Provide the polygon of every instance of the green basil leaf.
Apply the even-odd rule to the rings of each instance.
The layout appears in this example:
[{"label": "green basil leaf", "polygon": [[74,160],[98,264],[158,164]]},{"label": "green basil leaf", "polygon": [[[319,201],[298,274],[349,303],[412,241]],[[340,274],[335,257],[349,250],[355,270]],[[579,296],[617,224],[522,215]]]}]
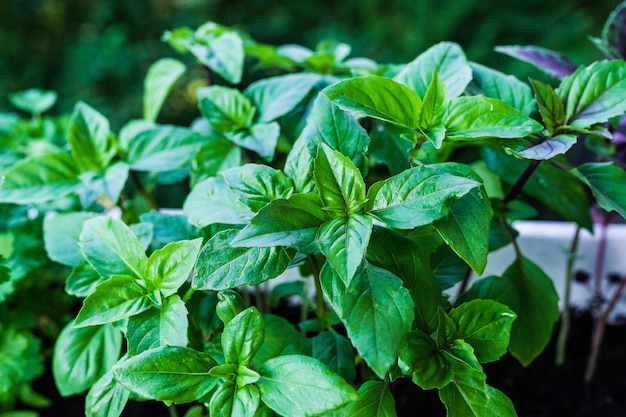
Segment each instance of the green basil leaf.
[{"label": "green basil leaf", "polygon": [[454,381],[438,391],[441,400],[446,406],[449,417],[516,417],[517,415],[510,399],[501,392],[493,388],[486,384],[486,378],[483,372],[475,371],[468,371],[455,375]]},{"label": "green basil leaf", "polygon": [[207,87],[198,90],[199,104],[199,108],[203,117],[207,119],[210,125],[219,132],[229,132],[251,127],[253,122],[256,111],[249,99],[236,89],[222,86],[215,85]]},{"label": "green basil leaf", "polygon": [[130,396],[130,392],[119,384],[113,377],[113,372],[110,370],[105,374],[92,386],[87,395],[85,401],[85,409],[86,417],[119,417],[124,409]]},{"label": "green basil leaf", "polygon": [[60,213],[53,216],[48,216],[44,218],[43,227],[43,234],[46,251],[51,260],[61,263],[68,266],[79,266],[84,262],[84,258],[81,252],[78,244],[79,236],[85,221],[95,216],[95,213],[83,212],[75,212],[73,213]]},{"label": "green basil leaf", "polygon": [[256,307],[250,307],[238,314],[227,323],[225,325],[221,338],[222,345],[226,362],[229,363],[246,366],[250,364],[255,354],[260,348],[263,343],[264,337],[264,322],[262,317]]},{"label": "green basil leaf", "polygon": [[419,124],[419,117],[422,107],[422,101],[419,95],[414,91],[402,84],[387,78],[371,76],[341,81],[326,88],[322,91],[329,99],[343,110],[355,112],[358,117],[366,116],[378,119],[409,128],[416,128]]},{"label": "green basil leaf", "polygon": [[[367,172],[368,162],[366,156],[370,140],[368,134],[353,115],[342,110],[331,102],[325,95],[318,95],[306,125],[298,141],[305,141],[316,145],[309,148],[315,150],[310,154],[314,157],[318,154],[317,144],[322,143],[348,157],[361,172]],[[301,157],[296,149],[292,149],[288,156],[285,171],[289,172],[287,168]],[[301,168],[296,165],[290,168],[294,170]]]},{"label": "green basil leaf", "polygon": [[415,303],[415,321],[413,326],[429,334],[435,330],[438,307],[446,307],[446,302],[442,295],[441,289],[434,277],[429,257],[422,246],[388,229],[380,227],[374,227],[368,248],[367,260],[373,264],[384,269],[401,278]]},{"label": "green basil leaf", "polygon": [[143,248],[147,250],[151,243],[153,238],[153,231],[152,224],[148,223],[141,222],[139,223],[131,224],[129,227],[132,232],[139,238]]},{"label": "green basil leaf", "polygon": [[437,321],[438,319],[436,330],[433,337],[435,341],[438,348],[444,350],[450,346],[455,341],[456,337],[456,325],[449,316],[448,316],[443,308],[439,307],[437,313]]},{"label": "green basil leaf", "polygon": [[563,80],[557,90],[558,95],[565,104],[566,116],[567,123],[573,127],[586,128],[594,124],[606,122],[614,116],[623,115],[626,110],[626,62],[619,60],[612,61],[598,61],[586,67],[580,67],[574,73]]},{"label": "green basil leaf", "polygon": [[366,362],[382,380],[395,363],[400,344],[404,336],[410,331],[414,318],[414,304],[407,289],[402,286],[402,280],[385,270],[366,263],[356,273],[348,288],[339,275],[326,262],[320,276],[323,290],[331,306],[346,327],[350,339]]},{"label": "green basil leaf", "polygon": [[159,248],[169,243],[182,240],[190,240],[199,236],[199,231],[188,223],[186,217],[182,214],[177,214],[153,211],[139,215],[140,219],[143,223],[152,224],[153,234],[152,246]]},{"label": "green basil leaf", "polygon": [[269,123],[262,123],[254,124],[251,128],[225,133],[225,137],[237,145],[255,152],[270,163],[273,160],[280,133],[280,126],[277,121]]},{"label": "green basil leaf", "polygon": [[72,154],[79,168],[83,171],[97,171],[102,172],[109,163],[117,151],[114,145],[113,137],[110,131],[109,122],[104,116],[84,102],[78,102],[75,107],[68,124],[68,141],[72,150]]},{"label": "green basil leaf", "polygon": [[258,118],[258,122],[268,122],[273,121],[293,110],[316,86],[322,80],[322,76],[318,74],[306,73],[299,73],[295,74],[289,74],[262,79],[249,85],[244,92],[244,95],[251,100],[259,111]]},{"label": "green basil leaf", "polygon": [[82,181],[88,189],[82,197],[83,201],[88,199],[97,200],[103,196],[107,197],[112,202],[118,202],[118,201],[126,183],[129,175],[129,165],[122,161],[118,161],[108,166],[103,173],[93,171],[84,173],[80,175]]},{"label": "green basil leaf", "polygon": [[448,245],[478,274],[482,274],[487,264],[487,257],[489,249],[490,224],[491,220],[491,206],[489,200],[482,186],[473,189],[453,203],[445,217],[434,222],[434,227]]},{"label": "green basil leaf", "polygon": [[124,129],[120,136],[120,143],[126,154],[126,162],[130,165],[131,169],[139,171],[165,172],[189,167],[194,156],[204,141],[203,136],[189,129],[172,125],[159,125],[143,122]]},{"label": "green basil leaf", "polygon": [[521,81],[512,75],[508,75],[488,67],[472,62],[470,66],[472,70],[472,82],[468,85],[467,90],[470,94],[481,94],[496,99],[500,100],[527,116],[531,114],[536,108],[531,88],[525,83]]},{"label": "green basil leaf", "polygon": [[218,302],[216,306],[216,313],[220,320],[226,325],[236,316],[245,310],[245,304],[243,298],[239,293],[233,290],[221,290],[217,295]]},{"label": "green basil leaf", "polygon": [[370,155],[377,161],[387,166],[392,176],[401,172],[410,166],[409,159],[409,152],[415,144],[414,139],[414,132],[408,129],[388,124],[380,123],[376,122],[370,133],[371,137],[371,143],[369,149]]},{"label": "green basil leaf", "polygon": [[217,380],[209,375],[210,369],[218,365],[209,355],[190,348],[169,346],[164,346],[159,348],[149,350],[120,362],[113,369],[113,373],[116,380],[126,388],[146,398],[150,398],[161,401],[170,401],[178,403],[185,403],[199,400],[209,393],[214,387]]},{"label": "green basil leaf", "polygon": [[524,137],[543,130],[543,126],[534,120],[500,100],[480,96],[458,97],[450,101],[447,117],[445,121],[446,133],[446,138],[453,140],[468,140],[486,138],[515,138]]},{"label": "green basil leaf", "polygon": [[260,391],[261,399],[267,406],[279,414],[294,417],[304,417],[318,414],[331,410],[358,398],[356,391],[341,378],[328,369],[328,367],[317,360],[306,356],[296,355],[286,355],[267,360],[257,371],[261,376],[256,385]]},{"label": "green basil leaf", "polygon": [[235,195],[230,189],[224,179],[220,177],[211,177],[195,185],[188,196],[183,206],[183,211],[190,224],[201,228],[209,225],[218,223],[231,224],[244,224],[248,223],[254,214],[247,206],[237,199]]},{"label": "green basil leaf", "polygon": [[85,258],[102,276],[107,278],[116,275],[129,275],[138,278],[142,278],[147,264],[147,259],[142,243],[123,221],[108,216],[101,216],[85,221],[79,239],[79,244]]},{"label": "green basil leaf", "polygon": [[187,332],[189,326],[187,316],[188,312],[185,304],[178,295],[172,295],[164,300],[159,308],[150,308],[142,313],[129,318],[126,336],[128,343],[128,355],[133,356],[153,348],[157,348],[163,346],[186,346],[188,341]]},{"label": "green basil leaf", "polygon": [[365,208],[367,212],[384,222],[391,227],[403,229],[409,229],[425,225],[442,218],[448,213],[452,203],[475,188],[479,187],[480,183],[473,179],[458,175],[459,165],[451,163],[426,166],[420,166],[408,169],[386,180],[374,184],[370,189],[367,196],[368,200]]},{"label": "green basil leaf", "polygon": [[202,244],[202,238],[175,242],[170,243],[152,253],[146,264],[145,275],[145,281],[153,288],[159,290],[165,298],[176,293],[180,287],[185,283],[190,276],[201,248]]},{"label": "green basil leaf", "polygon": [[39,156],[26,158],[14,164],[2,172],[0,178],[0,203],[27,204],[36,204],[59,199],[77,191],[81,188],[78,169],[75,161],[68,153],[54,152]]},{"label": "green basil leaf", "polygon": [[301,250],[307,250],[314,241],[319,228],[328,218],[328,214],[322,209],[322,203],[317,195],[309,194],[294,194],[288,199],[274,200],[259,211],[250,222],[235,238],[231,243],[234,247],[245,246],[289,246]]},{"label": "green basil leaf", "polygon": [[[441,347],[441,352],[449,363],[450,363],[453,370],[457,375],[460,372],[466,372],[467,369],[478,371],[482,371],[482,367],[474,352],[473,348],[469,343],[459,338],[451,340],[446,345]],[[454,325],[455,335],[456,337],[456,325]],[[445,319],[450,319],[447,315]]]},{"label": "green basil leaf", "polygon": [[239,365],[237,369],[237,374],[236,383],[238,387],[242,388],[250,385],[256,383],[260,379],[260,375],[255,371],[251,369],[244,365]]},{"label": "green basil leaf", "polygon": [[558,297],[552,280],[535,264],[525,258],[520,258],[510,265],[501,277],[487,277],[476,282],[458,301],[462,302],[472,299],[492,299],[509,307],[517,315],[517,319],[513,322],[509,346],[509,352],[525,366],[532,362],[543,350],[551,338],[554,325],[559,318]]},{"label": "green basil leaf", "polygon": [[566,120],[565,107],[564,103],[554,89],[549,85],[536,80],[531,80],[532,85],[539,112],[546,128],[551,136],[555,136],[558,128],[564,125]]},{"label": "green basil leaf", "polygon": [[75,328],[71,321],[60,333],[55,343],[54,352],[52,360],[52,369],[56,386],[62,396],[69,396],[85,392],[115,364],[120,356],[122,341],[122,334],[120,330],[109,324],[83,328]]},{"label": "green basil leaf", "polygon": [[77,297],[84,298],[88,296],[95,289],[97,285],[105,279],[89,264],[86,262],[83,263],[73,268],[72,271],[66,280],[65,287],[65,291],[69,294]]},{"label": "green basil leaf", "polygon": [[356,401],[351,402],[343,411],[342,417],[397,417],[394,397],[389,390],[388,384],[381,381],[367,381],[361,385],[358,391],[359,397]]},{"label": "green basil leaf", "polygon": [[432,79],[424,96],[422,110],[420,116],[420,130],[432,143],[437,149],[441,148],[445,135],[445,127],[443,124],[447,110],[448,100],[446,92],[446,87],[440,78],[437,71],[432,74]]},{"label": "green basil leaf", "polygon": [[327,259],[330,264],[340,276],[346,285],[349,285],[358,267],[362,264],[368,245],[373,225],[372,217],[354,214],[347,218],[340,218],[332,220],[323,224],[320,228],[317,239],[321,252]]},{"label": "green basil leaf", "polygon": [[264,314],[263,317],[265,325],[265,335],[263,343],[259,350],[255,353],[253,363],[256,369],[271,358],[277,357],[283,353],[287,347],[300,343],[304,338],[302,334],[295,328],[293,324],[284,318],[273,314]]},{"label": "green basil leaf", "polygon": [[610,162],[605,163],[589,163],[583,164],[572,171],[580,180],[590,187],[594,197],[600,206],[607,211],[615,211],[626,219],[626,198],[623,191],[623,186],[626,182],[626,171],[622,168]]},{"label": "green basil leaf", "polygon": [[273,200],[290,198],[288,197],[295,191],[291,180],[284,175],[283,172],[265,165],[257,164],[246,164],[242,166],[229,169],[221,172],[221,173],[229,187],[239,200],[250,208],[251,212],[257,212],[266,205]]},{"label": "green basil leaf", "polygon": [[591,38],[592,42],[602,51],[604,55],[612,59],[623,59],[624,55],[624,42],[622,37],[624,32],[623,25],[626,5],[620,3],[609,15],[603,26],[601,39]]},{"label": "green basil leaf", "polygon": [[457,337],[464,340],[471,345],[478,360],[482,363],[491,362],[499,359],[506,351],[509,343],[511,327],[516,316],[509,308],[497,302],[490,300],[473,300],[462,304],[450,311],[449,316],[457,324]]},{"label": "green basil leaf", "polygon": [[433,46],[421,54],[400,71],[393,79],[402,83],[418,93],[419,97],[424,97],[435,71],[438,72],[439,76],[445,85],[449,97],[453,98],[457,97],[463,93],[467,85],[472,79],[472,71],[466,59],[464,52],[458,44],[450,42],[442,42]]},{"label": "green basil leaf", "polygon": [[313,173],[319,194],[326,208],[337,212],[341,215],[349,215],[360,209],[365,201],[366,191],[365,184],[360,172],[354,165],[350,159],[322,143],[318,149],[318,154],[315,160],[314,171]]},{"label": "green basil leaf", "polygon": [[148,121],[155,122],[157,117],[166,98],[172,89],[177,80],[183,75],[186,69],[185,65],[178,60],[171,58],[162,58],[152,64],[148,70],[144,83],[143,106],[143,118]]},{"label": "green basil leaf", "polygon": [[30,89],[16,93],[9,94],[8,99],[13,106],[25,112],[30,113],[33,115],[40,115],[50,109],[57,101],[57,93],[53,91],[49,91],[38,89]]},{"label": "green basil leaf", "polygon": [[76,318],[75,327],[82,327],[114,322],[140,313],[155,305],[157,300],[154,300],[155,295],[149,292],[136,277],[121,275],[114,275],[114,276],[100,283],[90,295],[84,300],[83,305]]},{"label": "green basil leaf", "polygon": [[446,358],[439,350],[434,340],[429,336],[420,330],[415,330],[408,334],[400,347],[398,359],[398,365],[404,374],[410,374],[414,383],[425,390],[436,388],[442,388],[449,384],[453,379],[453,373],[451,365]]},{"label": "green basil leaf", "polygon": [[241,165],[242,161],[241,149],[231,141],[220,136],[212,136],[210,137],[205,137],[203,144],[193,158],[191,164],[191,178],[194,185],[212,176],[216,175],[223,170]]},{"label": "green basil leaf", "polygon": [[[311,193],[315,192],[315,184],[313,178],[313,174],[314,160],[317,154],[318,143],[313,136],[307,135],[303,132],[295,142],[287,156],[284,169],[285,174],[292,180],[296,191],[300,193]],[[305,132],[309,129],[310,121],[305,128]]]},{"label": "green basil leaf", "polygon": [[[209,36],[203,36],[204,27],[200,27],[196,33],[196,37],[202,38],[201,43],[196,43],[191,46],[190,51],[200,62],[207,66],[226,81],[231,84],[239,84],[242,78],[245,55],[243,41],[240,35],[234,31],[220,27],[214,30],[209,29]],[[215,26],[219,26],[209,21],[208,25]]]},{"label": "green basil leaf", "polygon": [[353,381],[356,375],[355,362],[355,355],[351,343],[344,337],[335,332],[322,332],[311,339],[312,356],[328,366],[332,371],[340,376],[345,380],[349,382]]},{"label": "green basil leaf", "polygon": [[197,263],[197,270],[192,282],[192,286],[197,289],[208,290],[220,290],[238,287],[242,285],[256,285],[278,276],[284,272],[295,255],[293,250],[282,247],[232,247],[231,242],[237,237],[239,230],[225,230],[214,235],[203,247],[199,255]]},{"label": "green basil leaf", "polygon": [[210,415],[229,417],[254,417],[257,410],[260,404],[260,397],[258,389],[252,385],[248,385],[240,387],[231,382],[223,382],[217,389],[213,395],[209,404],[209,411]]}]

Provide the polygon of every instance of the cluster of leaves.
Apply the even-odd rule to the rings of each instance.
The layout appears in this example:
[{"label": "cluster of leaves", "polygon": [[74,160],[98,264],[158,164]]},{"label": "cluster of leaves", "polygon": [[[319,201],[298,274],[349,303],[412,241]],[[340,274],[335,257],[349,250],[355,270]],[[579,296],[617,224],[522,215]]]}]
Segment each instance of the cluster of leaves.
[{"label": "cluster of leaves", "polygon": [[[593,310],[594,321],[591,352],[589,356],[585,380],[590,381],[594,373],[596,360],[602,339],[603,329],[608,318],[626,286],[626,277],[620,278],[621,284],[611,293],[601,286],[606,244],[606,229],[615,217],[612,212],[617,212],[622,218],[626,217],[623,198],[616,188],[607,189],[596,184],[601,178],[612,181],[616,186],[625,179],[622,170],[614,166],[626,167],[626,116],[619,113],[619,105],[615,112],[590,105],[583,111],[588,115],[604,111],[609,120],[604,126],[600,126],[597,130],[608,130],[609,134],[589,135],[586,140],[587,146],[598,154],[598,159],[606,163],[593,165],[585,164],[572,170],[592,191],[596,200],[594,204],[602,209],[595,210],[597,220],[601,227],[598,253],[595,260],[594,276],[590,309]],[[531,46],[510,46],[498,48],[501,52],[535,65],[563,83],[574,82],[588,83],[587,90],[574,100],[565,102],[554,99],[555,91],[549,86],[534,81],[534,87],[541,100],[538,99],[539,111],[547,128],[555,132],[565,132],[571,128],[562,126],[567,113],[584,104],[584,95],[594,94],[590,90],[594,85],[591,79],[595,75],[589,72],[585,75],[580,74],[577,80],[573,75],[582,71],[566,56],[558,52],[531,45]],[[607,94],[612,90],[620,94],[620,64],[626,57],[626,2],[621,2],[609,16],[605,24],[600,38],[590,38],[607,60],[613,61],[612,65],[606,67],[606,77],[613,77],[616,70],[617,78],[610,82]],[[560,331],[557,362],[564,362],[569,320],[567,306]],[[572,279],[568,276],[565,299],[567,305]],[[578,235],[578,231],[571,245],[575,252]],[[588,133],[583,129],[574,129],[573,133]],[[612,100],[607,98],[607,105]]]},{"label": "cluster of leaves", "polygon": [[[64,135],[25,141],[6,134],[12,145],[4,149],[0,201],[7,210],[34,210],[38,212],[47,258],[69,271],[64,281],[66,294],[82,299],[81,309],[57,336],[52,368],[60,394],[67,396],[85,392],[88,417],[118,417],[130,398],[154,399],[169,404],[199,402],[189,415],[272,416],[396,416],[391,382],[406,376],[423,389],[436,389],[450,416],[516,416],[513,405],[506,395],[489,385],[481,364],[497,360],[508,351],[526,366],[546,347],[558,316],[558,298],[551,279],[517,249],[512,221],[536,215],[533,206],[545,206],[585,228],[592,229],[587,189],[603,208],[624,213],[626,203],[618,188],[626,172],[612,161],[571,167],[564,155],[582,134],[611,140],[612,134],[604,125],[626,112],[626,62],[602,61],[576,70],[555,88],[532,80],[530,84],[468,60],[459,45],[448,42],[437,43],[406,65],[381,65],[369,60],[350,60],[346,44],[323,42],[315,51],[258,44],[242,32],[210,22],[194,31],[183,27],[163,36],[178,52],[189,53],[224,83],[197,89],[199,117],[190,127],[158,124],[158,114],[169,92],[187,66],[170,57],[156,62],[146,76],[143,119],[130,121],[116,134],[104,115],[80,101],[65,124]],[[484,271],[489,252],[509,244],[516,248],[517,258],[501,276],[482,278],[452,303],[447,296],[455,284]],[[191,187],[180,213],[160,210],[153,196],[159,186],[182,182]],[[51,92],[27,91],[16,106],[33,114],[30,123],[46,126],[40,115],[49,107]],[[286,296],[301,297],[302,315],[296,324],[271,313],[271,302]],[[265,283],[298,266],[306,277],[276,286],[269,295],[257,291],[255,307],[251,305],[249,287],[266,288]],[[246,58],[278,73],[238,88]],[[11,283],[22,264],[16,252],[5,254]]]},{"label": "cluster of leaves", "polygon": [[[72,301],[62,290],[67,271],[52,262],[45,251],[41,224],[45,211],[56,204],[35,206],[1,204],[0,210],[0,414],[16,407],[16,401],[34,407],[48,406],[50,401],[32,390],[31,381],[43,373],[46,352],[58,333],[58,327],[65,324]],[[10,95],[9,100],[14,107],[30,115],[28,119],[21,118],[15,113],[0,113],[0,167],[6,169],[29,155],[45,154],[63,140],[63,118],[55,119],[41,116],[56,102],[56,94],[32,90],[28,92]],[[53,306],[49,301],[52,293],[55,301]]]}]

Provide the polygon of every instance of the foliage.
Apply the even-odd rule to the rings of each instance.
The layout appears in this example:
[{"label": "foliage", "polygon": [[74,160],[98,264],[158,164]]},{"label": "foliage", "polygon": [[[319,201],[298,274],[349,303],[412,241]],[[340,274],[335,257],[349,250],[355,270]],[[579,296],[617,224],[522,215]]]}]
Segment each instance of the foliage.
[{"label": "foliage", "polygon": [[[497,360],[508,351],[525,366],[546,347],[558,316],[558,297],[550,278],[517,249],[513,221],[533,211],[529,206],[548,207],[564,218],[591,230],[590,200],[622,213],[626,208],[618,191],[624,168],[612,162],[571,166],[565,155],[581,134],[607,141],[593,148],[606,154],[613,134],[603,126],[626,111],[626,62],[600,61],[578,69],[555,88],[533,80],[529,86],[514,77],[469,61],[460,45],[452,42],[439,42],[405,65],[390,66],[350,57],[348,44],[322,41],[314,51],[294,45],[287,48],[258,43],[242,31],[209,21],[197,29],[177,28],[163,36],[176,51],[190,56],[206,69],[211,85],[197,88],[198,117],[188,126],[158,123],[158,115],[173,85],[189,68],[176,59],[159,60],[146,72],[143,119],[130,120],[117,132],[103,113],[85,102],[78,102],[69,118],[44,117],[57,95],[32,89],[11,97],[13,105],[31,114],[29,118],[3,113],[0,203],[7,214],[1,237],[3,305],[29,310],[21,294],[29,294],[37,267],[58,273],[40,286],[60,281],[78,304],[77,314],[59,318],[52,367],[58,390],[64,396],[86,393],[86,415],[117,417],[132,398],[206,405],[193,413],[230,416],[396,415],[392,381],[407,377],[423,390],[436,389],[450,416],[516,416],[514,406],[505,394],[488,384],[482,364]],[[2,405],[9,410],[22,387],[40,372],[41,357],[27,325],[13,329],[13,319],[2,336],[20,342],[28,362],[0,347],[2,374]],[[456,300],[448,299],[453,285],[485,270],[488,253],[509,243],[516,247],[516,259],[500,277],[483,278]],[[300,297],[300,320],[289,321],[272,313],[272,303],[286,296]],[[182,211],[163,210],[159,196],[175,185],[183,186]],[[277,285],[276,278],[297,267],[304,277]],[[247,68],[247,61],[254,61],[263,72]]]},{"label": "foliage", "polygon": [[[562,132],[560,144],[553,148],[570,149],[577,137],[571,134],[590,134],[587,139],[587,146],[598,154],[598,162],[585,163],[571,170],[589,189],[593,196],[596,221],[600,226],[598,252],[595,262],[591,308],[594,318],[592,337],[592,347],[589,355],[585,379],[588,383],[592,379],[603,336],[605,326],[609,316],[626,287],[626,276],[619,278],[617,289],[608,295],[602,286],[602,272],[606,254],[607,236],[606,230],[617,214],[626,219],[626,213],[623,209],[624,199],[617,186],[625,180],[624,174],[626,141],[623,131],[626,121],[622,96],[613,97],[612,92],[621,90],[619,71],[626,54],[626,3],[621,2],[605,22],[600,38],[592,37],[592,41],[608,61],[597,62],[586,68],[578,68],[565,54],[536,46],[509,46],[496,48],[501,52],[532,64],[557,79],[562,79],[561,85],[556,90],[538,81],[532,81],[538,100],[539,112],[548,130],[554,133]],[[568,303],[572,279],[570,270],[566,287],[564,315],[558,341],[557,363],[561,364],[565,361],[566,344],[569,328],[569,314]],[[597,121],[596,117],[610,121],[596,127],[595,132],[575,127]],[[579,229],[573,238],[570,252],[574,256],[577,250]],[[596,81],[591,81],[591,77],[596,77],[597,69],[605,73],[597,78],[602,87],[596,90]],[[586,85],[575,94],[566,93],[574,88],[574,84]],[[571,262],[567,265],[571,270]]]},{"label": "foliage", "polygon": [[[151,0],[143,2],[130,2],[123,0],[93,0],[89,2],[78,0],[5,0],[0,5],[0,106],[5,111],[10,104],[3,100],[8,95],[34,86],[61,92],[56,109],[61,113],[70,113],[76,101],[83,100],[106,114],[116,130],[130,118],[140,117],[143,77],[153,60],[162,56],[173,56],[171,50],[159,39],[164,30],[184,26],[195,28],[210,19],[242,29],[266,43],[277,45],[300,44],[313,49],[319,39],[339,39],[352,46],[354,56],[366,56],[382,62],[404,62],[437,42],[448,40],[458,42],[473,60],[519,76],[528,72],[524,65],[493,52],[493,46],[520,42],[541,45],[568,53],[577,62],[588,62],[596,58],[594,45],[583,41],[586,35],[599,33],[607,13],[616,3],[611,0],[598,0],[594,2],[566,1],[547,4],[540,0],[512,0],[505,3],[495,0],[469,1],[447,0],[436,2],[409,2],[402,0],[345,0],[339,3],[320,0],[298,3],[287,0],[265,2],[242,0],[236,3],[223,0]],[[176,88],[159,116],[165,121],[186,124],[194,117],[193,104],[196,89]],[[184,78],[194,83],[205,83],[203,70],[190,64]]]}]

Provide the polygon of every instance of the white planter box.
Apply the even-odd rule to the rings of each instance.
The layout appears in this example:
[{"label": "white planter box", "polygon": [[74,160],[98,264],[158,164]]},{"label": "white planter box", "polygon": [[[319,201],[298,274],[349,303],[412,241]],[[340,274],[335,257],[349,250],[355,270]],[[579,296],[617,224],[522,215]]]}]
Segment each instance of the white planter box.
[{"label": "white planter box", "polygon": [[[563,298],[566,278],[567,254],[577,227],[573,223],[559,222],[519,221],[513,225],[519,232],[518,244],[522,253],[528,258],[540,266],[553,280],[561,299],[561,309],[563,305]],[[593,281],[600,231],[600,226],[596,224],[594,236],[584,230],[580,234],[577,256],[573,269],[573,273],[580,272],[590,275],[587,283],[572,282],[571,305],[582,310],[588,308],[593,296]],[[610,300],[618,285],[607,278],[612,274],[622,277],[626,274],[626,224],[614,224],[609,226],[605,261],[603,266],[602,289],[606,300]],[[513,262],[515,255],[513,247],[510,245],[489,255],[487,269],[481,276],[500,275]],[[611,315],[610,322],[620,318],[626,318],[626,296],[623,296]],[[449,294],[456,295],[455,288]]]}]

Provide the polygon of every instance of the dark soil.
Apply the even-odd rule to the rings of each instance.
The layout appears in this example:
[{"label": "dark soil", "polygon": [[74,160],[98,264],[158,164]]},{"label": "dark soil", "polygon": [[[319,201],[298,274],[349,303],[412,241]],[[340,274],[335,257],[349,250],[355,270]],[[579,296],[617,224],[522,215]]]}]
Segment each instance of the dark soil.
[{"label": "dark soil", "polygon": [[[485,365],[488,383],[504,392],[513,402],[520,417],[626,417],[626,326],[607,326],[594,380],[586,385],[583,380],[587,358],[592,324],[589,315],[573,316],[566,363],[558,368],[555,364],[555,343],[558,325],[552,341],[542,354],[527,368],[522,367],[515,359],[507,355],[497,362]],[[445,417],[446,410],[439,400],[436,390],[422,391],[405,378],[392,385],[399,417]],[[49,409],[40,410],[40,417],[84,417],[84,396],[62,398],[58,395],[50,374],[46,374],[35,382],[35,389],[51,399],[53,404]],[[154,401],[142,402],[130,401],[121,417],[141,416],[166,417],[170,415],[166,406]],[[185,406],[177,406],[180,416],[184,414]]]}]

